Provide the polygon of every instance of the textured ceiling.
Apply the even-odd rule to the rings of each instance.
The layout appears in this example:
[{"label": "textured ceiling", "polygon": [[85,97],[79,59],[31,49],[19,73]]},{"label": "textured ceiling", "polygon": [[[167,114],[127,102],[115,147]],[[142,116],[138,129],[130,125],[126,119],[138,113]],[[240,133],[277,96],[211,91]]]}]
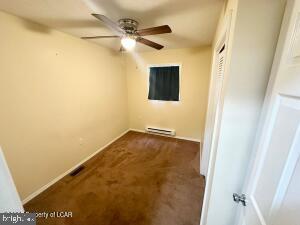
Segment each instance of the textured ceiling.
[{"label": "textured ceiling", "polygon": [[[211,44],[213,39],[221,9],[223,4],[223,0],[0,0],[0,9],[4,11],[39,23],[78,37],[84,36],[103,35],[108,35],[112,34],[110,30],[104,27],[102,23],[89,14],[94,13],[103,14],[115,21],[121,18],[131,18],[139,21],[139,29],[168,24],[174,33],[152,36],[148,36],[147,38],[165,46],[165,49],[192,47],[196,47]],[[109,47],[118,50],[120,46],[120,40],[115,39],[88,40],[103,46]],[[138,51],[153,50],[146,46],[142,46],[138,43]]]}]

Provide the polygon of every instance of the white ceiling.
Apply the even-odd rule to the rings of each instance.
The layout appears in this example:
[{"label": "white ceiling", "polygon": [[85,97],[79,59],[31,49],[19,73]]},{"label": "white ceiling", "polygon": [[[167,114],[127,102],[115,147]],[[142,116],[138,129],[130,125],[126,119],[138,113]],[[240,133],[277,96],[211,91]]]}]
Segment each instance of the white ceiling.
[{"label": "white ceiling", "polygon": [[[0,0],[0,9],[6,12],[37,22],[78,37],[84,36],[103,35],[108,35],[112,34],[110,30],[104,27],[102,23],[90,15],[92,13],[97,13],[105,15],[115,21],[121,18],[131,18],[137,20],[140,24],[139,29],[155,26],[164,25],[169,25],[174,33],[152,36],[148,36],[147,38],[165,46],[165,49],[191,47],[196,47],[211,44],[213,39],[221,9],[223,4],[223,0]],[[102,39],[100,40],[89,40],[97,43],[97,44],[119,50],[120,42],[118,39]],[[138,50],[152,50],[152,48],[138,44]]]}]

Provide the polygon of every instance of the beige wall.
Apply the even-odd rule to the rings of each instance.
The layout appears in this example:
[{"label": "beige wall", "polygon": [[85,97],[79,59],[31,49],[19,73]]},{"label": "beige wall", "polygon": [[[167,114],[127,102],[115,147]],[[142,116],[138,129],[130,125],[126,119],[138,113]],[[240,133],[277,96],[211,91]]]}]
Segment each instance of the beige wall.
[{"label": "beige wall", "polygon": [[0,48],[0,142],[22,199],[37,190],[122,133],[128,128],[126,76],[125,78],[123,61],[119,54],[79,39],[21,19],[4,13],[0,13],[0,25],[1,29]]},{"label": "beige wall", "polygon": [[[184,49],[164,50],[130,54],[126,56],[126,68],[128,88],[130,128],[144,130],[145,126],[149,125],[162,128],[168,128],[175,129],[179,136],[202,140],[204,127],[207,102],[208,90],[211,62],[211,47],[204,47],[202,48]],[[181,64],[180,85],[180,101],[176,103],[172,102],[150,101],[147,99],[149,78],[148,69],[148,65],[155,64],[174,64]]]},{"label": "beige wall", "polygon": [[[166,128],[174,128],[179,136],[195,139],[202,139],[203,133],[207,100],[211,54],[211,47],[202,48],[169,50],[136,53],[132,56],[118,53],[54,30],[5,13],[0,12],[0,24],[1,30],[0,47],[0,145],[4,152],[21,198],[24,199],[68,170],[125,131],[130,128],[143,130],[146,124]],[[181,64],[180,102],[176,103],[166,102],[155,102],[147,100],[148,88],[147,64],[168,64],[175,63]]]}]

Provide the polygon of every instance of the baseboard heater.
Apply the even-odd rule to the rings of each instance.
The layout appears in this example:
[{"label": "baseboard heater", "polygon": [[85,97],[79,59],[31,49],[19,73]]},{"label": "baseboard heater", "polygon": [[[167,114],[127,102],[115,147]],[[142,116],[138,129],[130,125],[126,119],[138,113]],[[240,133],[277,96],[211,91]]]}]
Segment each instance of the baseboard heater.
[{"label": "baseboard heater", "polygon": [[169,136],[175,136],[176,132],[175,134],[175,130],[169,129],[164,129],[152,127],[147,127],[145,128],[146,132],[157,134]]}]

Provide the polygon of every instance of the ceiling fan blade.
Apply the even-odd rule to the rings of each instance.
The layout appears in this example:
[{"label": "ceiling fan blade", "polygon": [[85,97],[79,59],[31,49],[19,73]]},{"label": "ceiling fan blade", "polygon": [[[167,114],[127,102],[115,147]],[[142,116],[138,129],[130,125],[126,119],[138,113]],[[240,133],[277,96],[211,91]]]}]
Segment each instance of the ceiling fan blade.
[{"label": "ceiling fan blade", "polygon": [[161,26],[155,27],[143,29],[137,31],[137,34],[141,36],[153,35],[157,34],[170,33],[172,32],[171,28],[167,25],[165,25]]},{"label": "ceiling fan blade", "polygon": [[111,36],[95,36],[85,37],[81,37],[81,39],[94,39],[109,38],[118,38],[121,36],[113,35]]},{"label": "ceiling fan blade", "polygon": [[90,14],[93,16],[103,22],[105,26],[106,25],[109,28],[118,33],[123,34],[125,33],[123,29],[119,27],[119,25],[111,20],[105,16],[100,14]]},{"label": "ceiling fan blade", "polygon": [[140,43],[141,43],[156,49],[159,50],[163,48],[165,46],[159,45],[161,44],[156,43],[144,38],[142,38],[140,37],[135,40]]}]

